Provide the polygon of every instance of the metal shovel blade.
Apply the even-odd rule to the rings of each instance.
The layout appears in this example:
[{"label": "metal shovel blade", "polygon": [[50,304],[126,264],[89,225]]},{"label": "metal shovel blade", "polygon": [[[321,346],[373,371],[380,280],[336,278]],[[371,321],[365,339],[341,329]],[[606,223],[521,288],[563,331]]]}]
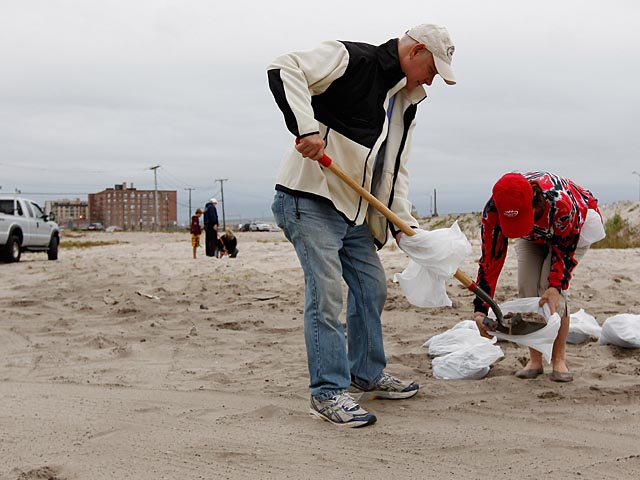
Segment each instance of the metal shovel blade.
[{"label": "metal shovel blade", "polygon": [[483,324],[492,331],[496,331],[511,335],[526,335],[539,330],[545,327],[547,323],[541,322],[537,322],[525,320],[519,312],[510,317],[505,316],[502,323],[495,319],[488,317],[484,317]]}]

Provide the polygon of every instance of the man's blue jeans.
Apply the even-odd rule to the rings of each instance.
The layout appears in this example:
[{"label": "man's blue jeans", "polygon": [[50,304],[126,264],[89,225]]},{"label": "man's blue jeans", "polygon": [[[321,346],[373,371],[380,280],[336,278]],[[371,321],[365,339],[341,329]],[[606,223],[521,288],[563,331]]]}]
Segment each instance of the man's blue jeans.
[{"label": "man's blue jeans", "polygon": [[[348,389],[351,374],[361,386],[370,388],[379,380],[386,365],[382,336],[381,315],[386,299],[386,277],[367,225],[352,226],[331,206],[320,201],[291,195],[277,191],[272,208],[277,223],[294,247],[304,272],[305,290],[304,328],[310,378],[310,393],[321,401]],[[342,324],[339,318],[343,303],[343,291],[341,277],[345,279],[348,289],[346,321],[348,334],[348,353]]]}]

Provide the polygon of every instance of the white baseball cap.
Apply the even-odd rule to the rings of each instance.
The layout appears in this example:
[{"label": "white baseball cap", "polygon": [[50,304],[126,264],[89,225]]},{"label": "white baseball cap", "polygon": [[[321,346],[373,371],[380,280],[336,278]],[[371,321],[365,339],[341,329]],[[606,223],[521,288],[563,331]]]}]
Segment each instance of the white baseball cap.
[{"label": "white baseball cap", "polygon": [[455,51],[455,47],[452,42],[446,28],[432,24],[422,24],[409,29],[405,34],[419,43],[424,43],[426,47],[433,55],[436,68],[439,74],[448,85],[452,85],[456,84],[456,79],[451,67],[452,58]]},{"label": "white baseball cap", "polygon": [[215,198],[211,198],[210,202],[211,201],[213,203],[218,203],[217,199]]}]

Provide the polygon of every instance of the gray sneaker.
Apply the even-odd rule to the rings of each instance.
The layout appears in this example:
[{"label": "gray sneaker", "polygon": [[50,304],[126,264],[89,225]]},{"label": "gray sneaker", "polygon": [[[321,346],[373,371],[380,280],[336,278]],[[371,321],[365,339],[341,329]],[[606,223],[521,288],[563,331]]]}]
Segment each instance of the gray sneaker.
[{"label": "gray sneaker", "polygon": [[370,413],[361,408],[348,393],[344,392],[325,400],[321,401],[311,395],[310,408],[311,415],[330,422],[336,425],[355,428],[370,425],[376,423],[376,416]]},{"label": "gray sneaker", "polygon": [[350,392],[361,394],[359,400],[378,398],[383,399],[404,399],[409,398],[417,394],[419,387],[417,383],[410,381],[403,381],[384,372],[383,375],[376,385],[371,388],[366,388],[356,383],[355,379],[352,378]]}]

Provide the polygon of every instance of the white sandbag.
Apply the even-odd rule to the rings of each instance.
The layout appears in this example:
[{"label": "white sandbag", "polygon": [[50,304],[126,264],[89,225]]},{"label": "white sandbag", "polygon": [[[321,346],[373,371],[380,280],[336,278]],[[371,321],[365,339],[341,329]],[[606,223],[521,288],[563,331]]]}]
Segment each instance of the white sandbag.
[{"label": "white sandbag", "polygon": [[459,322],[450,329],[467,329],[474,330],[478,332],[479,332],[478,327],[475,321],[473,320],[464,320]]},{"label": "white sandbag", "polygon": [[466,349],[478,345],[493,345],[497,340],[496,338],[490,339],[481,336],[475,322],[470,320],[466,320],[459,323],[445,332],[435,335],[425,342],[422,346],[428,349],[428,356],[435,357]]},{"label": "white sandbag", "polygon": [[412,236],[404,235],[400,238],[399,246],[411,259],[403,272],[394,275],[394,281],[399,283],[408,301],[415,306],[424,307],[434,307],[449,306],[453,305],[446,292],[446,281],[452,277],[462,262],[471,252],[471,245],[456,222],[449,228],[438,229],[431,231],[427,231],[420,229],[415,230],[416,234]]},{"label": "white sandbag", "polygon": [[585,342],[592,338],[599,339],[602,328],[594,317],[588,314],[582,309],[570,315],[570,324],[567,339],[567,343],[574,344],[580,344]]},{"label": "white sandbag", "polygon": [[600,345],[611,344],[626,348],[640,348],[640,315],[634,314],[619,314],[605,320],[603,324],[599,340]]},{"label": "white sandbag", "polygon": [[402,273],[396,273],[393,278],[394,282],[399,282],[404,295],[411,304],[420,307],[436,307],[451,306],[452,302],[447,295],[445,286],[446,278],[441,276],[435,275],[412,260],[409,260],[408,265]]},{"label": "white sandbag", "polygon": [[[554,342],[560,327],[561,319],[558,313],[551,315],[547,303],[542,307],[539,306],[540,297],[535,297],[531,298],[520,298],[498,305],[504,316],[510,313],[535,313],[541,315],[546,319],[547,325],[538,331],[525,335],[510,335],[499,332],[488,332],[501,339],[510,341],[520,345],[529,347],[541,352],[547,363],[551,363],[551,357]],[[489,311],[489,317],[496,319],[495,315],[493,311]]]},{"label": "white sandbag", "polygon": [[502,349],[498,346],[489,344],[480,344],[468,348],[450,353],[433,359],[432,364],[432,370],[435,378],[447,380],[467,380],[484,378],[490,370],[490,366],[496,361],[504,356]]}]

